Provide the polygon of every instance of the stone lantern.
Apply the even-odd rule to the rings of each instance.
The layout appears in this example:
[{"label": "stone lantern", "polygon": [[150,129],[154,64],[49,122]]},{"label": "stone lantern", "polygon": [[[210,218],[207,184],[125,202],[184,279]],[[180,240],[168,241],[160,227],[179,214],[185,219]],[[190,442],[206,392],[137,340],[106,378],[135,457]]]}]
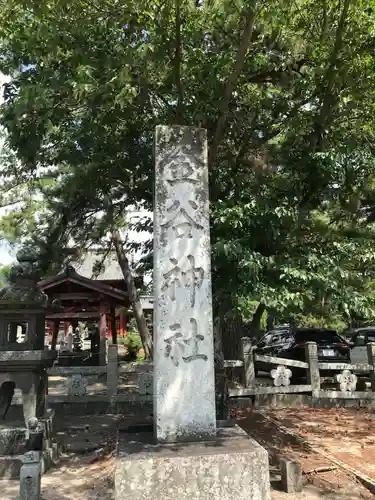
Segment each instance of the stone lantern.
[{"label": "stone lantern", "polygon": [[57,352],[48,350],[44,345],[45,333],[45,318],[47,311],[51,310],[48,306],[47,296],[37,288],[38,279],[36,264],[36,257],[30,253],[21,252],[17,256],[18,263],[11,270],[9,284],[0,291],[0,418],[4,419],[8,411],[16,387],[22,392],[23,412],[26,426],[30,419],[43,417],[45,412],[45,397],[48,383],[47,368],[52,366],[57,356]]}]

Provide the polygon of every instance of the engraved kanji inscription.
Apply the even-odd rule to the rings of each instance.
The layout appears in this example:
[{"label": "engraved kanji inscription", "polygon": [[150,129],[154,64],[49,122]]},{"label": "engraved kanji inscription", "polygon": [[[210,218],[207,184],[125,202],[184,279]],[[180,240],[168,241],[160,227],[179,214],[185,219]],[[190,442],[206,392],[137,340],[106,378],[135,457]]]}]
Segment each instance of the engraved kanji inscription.
[{"label": "engraved kanji inscription", "polygon": [[164,354],[166,358],[170,358],[175,366],[179,366],[179,361],[182,353],[185,347],[182,336],[181,329],[181,324],[177,323],[170,326],[169,328],[172,335],[165,339],[165,352]]},{"label": "engraved kanji inscription", "polygon": [[196,171],[196,167],[201,164],[200,160],[184,145],[177,145],[170,151],[160,164],[165,174],[165,181],[172,186],[182,182],[186,182],[194,185],[199,182],[195,177]]},{"label": "engraved kanji inscription", "polygon": [[198,326],[197,322],[195,318],[190,318],[191,336],[184,341],[189,347],[187,356],[183,356],[182,359],[186,362],[190,362],[195,360],[200,359],[207,361],[207,356],[199,352],[199,342],[202,342],[204,340],[204,336],[198,333]]},{"label": "engraved kanji inscription", "polygon": [[170,258],[169,261],[174,267],[169,271],[163,275],[165,281],[162,287],[162,292],[170,291],[170,297],[172,301],[176,301],[176,288],[181,286],[182,273],[180,268],[177,264],[179,263],[175,258]]},{"label": "engraved kanji inscription", "polygon": [[173,258],[169,258],[170,262],[174,267],[169,271],[163,275],[165,281],[161,288],[163,292],[170,290],[170,297],[172,301],[176,301],[176,288],[182,286],[190,290],[190,298],[191,306],[194,307],[196,295],[196,290],[200,288],[203,282],[204,276],[204,272],[203,268],[195,266],[195,258],[191,254],[186,257],[188,264],[188,268],[185,272],[178,264],[178,261]]},{"label": "engraved kanji inscription", "polygon": [[[198,230],[203,230],[203,226],[197,223],[188,213],[185,208],[182,208],[180,203],[176,199],[167,210],[167,214],[172,214],[171,216],[165,223],[161,224],[162,236],[164,240],[168,230],[168,229],[172,228],[173,234],[176,239],[187,238],[193,238],[193,229]],[[191,200],[189,203],[191,207],[195,210],[197,208],[197,204]]]},{"label": "engraved kanji inscription", "polygon": [[183,271],[184,284],[185,288],[190,288],[191,307],[195,307],[196,290],[200,288],[203,282],[204,276],[204,272],[203,268],[199,267],[195,267],[195,258],[191,254],[186,257],[190,264],[190,269],[187,271]]},{"label": "engraved kanji inscription", "polygon": [[170,326],[170,331],[172,335],[165,339],[165,357],[170,359],[176,367],[179,366],[181,358],[186,364],[195,360],[202,360],[207,361],[208,357],[200,352],[200,342],[204,341],[204,336],[199,334],[197,322],[195,318],[190,318],[190,328],[188,337],[184,337],[181,331],[181,323],[176,323]]}]

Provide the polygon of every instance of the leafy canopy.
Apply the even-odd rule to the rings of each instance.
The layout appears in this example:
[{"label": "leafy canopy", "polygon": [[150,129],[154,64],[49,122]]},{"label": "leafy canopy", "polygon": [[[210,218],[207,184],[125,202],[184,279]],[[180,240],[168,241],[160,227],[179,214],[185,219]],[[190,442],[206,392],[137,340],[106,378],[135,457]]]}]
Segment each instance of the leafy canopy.
[{"label": "leafy canopy", "polygon": [[176,123],[206,127],[209,135],[210,186],[212,229],[214,296],[218,303],[245,304],[247,299],[262,301],[282,315],[294,315],[302,311],[325,316],[333,314],[372,316],[373,308],[374,233],[370,216],[374,198],[374,33],[373,2],[348,0],[204,1],[84,2],[1,0],[0,24],[1,70],[13,78],[6,88],[1,120],[8,133],[8,145],[17,157],[7,154],[2,166],[2,177],[11,187],[23,182],[34,193],[40,189],[43,204],[38,225],[31,216],[35,195],[22,213],[16,211],[3,222],[3,235],[18,240],[29,237],[43,247],[51,264],[71,236],[80,242],[101,241],[112,227],[122,227],[127,207],[140,204],[152,210],[153,174],[152,142],[155,125]]}]

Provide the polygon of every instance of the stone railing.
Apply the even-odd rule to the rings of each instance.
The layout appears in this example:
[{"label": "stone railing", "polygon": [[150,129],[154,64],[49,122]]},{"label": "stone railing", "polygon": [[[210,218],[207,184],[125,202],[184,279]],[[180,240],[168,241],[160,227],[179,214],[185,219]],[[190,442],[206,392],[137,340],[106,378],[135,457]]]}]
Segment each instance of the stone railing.
[{"label": "stone railing", "polygon": [[[101,375],[105,376],[105,387],[106,397],[111,401],[116,400],[118,391],[118,378],[119,374],[118,359],[118,345],[108,345],[108,358],[106,366],[60,367],[56,366],[47,370],[49,378],[56,377],[66,378],[65,387],[67,391],[68,398],[81,398],[87,395],[87,386],[97,381]],[[56,396],[51,395],[56,398],[66,398],[66,394]]]},{"label": "stone railing", "polygon": [[[313,342],[306,343],[305,350],[305,361],[301,361],[271,356],[258,355],[249,338],[241,338],[242,360],[225,360],[224,364],[225,368],[242,370],[244,382],[243,387],[229,389],[229,397],[233,398],[267,394],[277,394],[306,393],[318,398],[336,398],[353,399],[358,398],[375,399],[375,344],[367,344],[367,364],[332,363],[330,362],[320,363],[318,359],[317,344]],[[105,398],[114,403],[118,398],[118,383],[120,375],[137,374],[138,392],[139,396],[148,398],[152,396],[153,388],[153,362],[141,363],[130,363],[119,367],[118,360],[118,351],[116,345],[109,345],[108,350],[108,366],[80,367],[54,367],[48,370],[49,377],[67,377],[68,399],[78,400],[87,394],[87,387],[89,380],[104,376]],[[265,384],[265,377],[257,377],[255,366],[260,363],[267,365],[270,375]],[[326,371],[334,375],[334,385],[328,388],[323,388],[327,377],[323,376]],[[292,384],[295,375],[302,379],[303,384]]]},{"label": "stone railing", "polygon": [[[367,344],[367,352],[368,362],[363,364],[336,363],[330,362],[319,363],[317,344],[313,342],[307,342],[305,348],[305,361],[301,361],[271,356],[258,355],[249,338],[241,338],[242,360],[225,360],[225,368],[239,368],[243,370],[245,383],[243,388],[230,389],[229,397],[242,397],[265,394],[311,393],[313,397],[354,399],[356,398],[375,399],[375,343]],[[260,364],[268,366],[272,383],[264,384],[264,378],[256,378],[256,366]],[[334,388],[322,389],[323,384],[328,378],[322,376],[322,372],[329,372],[333,378]],[[297,375],[301,378],[306,378],[308,383],[300,385],[292,385],[293,375]],[[366,390],[368,385],[370,386],[370,390]],[[367,377],[370,383],[366,383]]]}]

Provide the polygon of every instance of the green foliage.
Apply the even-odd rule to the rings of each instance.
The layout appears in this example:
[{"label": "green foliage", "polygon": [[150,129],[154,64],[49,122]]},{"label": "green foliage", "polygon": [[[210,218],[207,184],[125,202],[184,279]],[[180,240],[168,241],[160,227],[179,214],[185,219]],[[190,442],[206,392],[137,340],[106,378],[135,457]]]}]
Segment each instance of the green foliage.
[{"label": "green foliage", "polygon": [[129,331],[126,335],[118,337],[118,342],[123,344],[127,350],[127,354],[130,359],[133,360],[137,359],[139,352],[142,348],[142,343],[140,335],[138,333]]},{"label": "green foliage", "polygon": [[0,288],[4,287],[7,283],[8,282],[10,273],[11,267],[10,265],[0,265]]},{"label": "green foliage", "polygon": [[302,312],[314,318],[369,318],[374,315],[375,299],[373,283],[375,265],[373,216],[375,203],[374,146],[375,68],[373,10],[375,2],[319,0],[283,0],[255,2],[181,2],[179,18],[173,1],[80,2],[0,0],[0,69],[13,78],[6,88],[1,120],[8,134],[2,167],[4,204],[22,200],[0,223],[0,233],[13,242],[26,242],[40,249],[44,272],[63,258],[62,250],[73,237],[78,246],[106,242],[106,234],[115,227],[126,227],[123,215],[130,205],[152,207],[153,178],[152,153],[154,125],[177,123],[206,127],[209,141],[212,262],[215,307],[239,305],[247,317],[261,299],[279,317],[296,317]]},{"label": "green foliage", "polygon": [[296,325],[302,328],[306,327],[319,328],[330,328],[335,330],[341,332],[347,328],[347,325],[339,315],[332,315],[328,317],[315,317],[311,315],[304,315],[300,313],[295,315],[293,319]]},{"label": "green foliage", "polygon": [[[239,301],[239,307],[244,323],[250,323],[259,303],[259,301],[253,300],[246,297],[240,297],[238,303]],[[267,322],[268,314],[267,309],[263,315],[262,315],[260,323],[260,331],[267,331]]]}]

